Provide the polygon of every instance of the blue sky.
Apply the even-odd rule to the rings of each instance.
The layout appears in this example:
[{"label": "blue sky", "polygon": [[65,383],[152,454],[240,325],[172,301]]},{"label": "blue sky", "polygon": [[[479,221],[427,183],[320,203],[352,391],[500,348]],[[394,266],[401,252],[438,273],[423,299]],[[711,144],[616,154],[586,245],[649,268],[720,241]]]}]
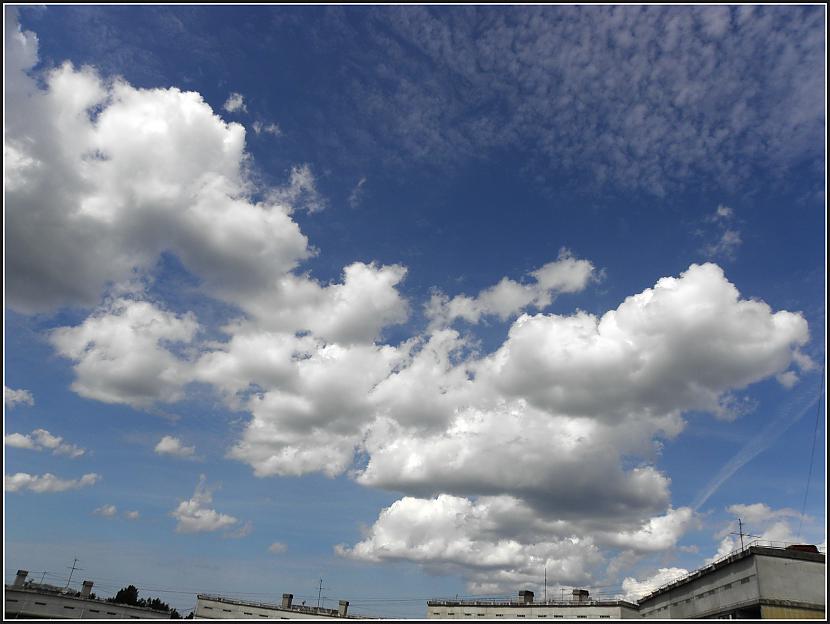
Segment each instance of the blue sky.
[{"label": "blue sky", "polygon": [[[429,596],[498,594],[539,587],[546,568],[550,591],[577,586],[631,598],[734,547],[735,518],[769,541],[825,543],[825,424],[819,391],[825,353],[825,15],[823,7],[46,7],[7,8],[5,16],[5,575],[24,567],[59,582],[75,555],[102,595],[132,583],[186,611],[199,590],[274,600],[287,590],[314,604],[320,577],[327,599],[349,598],[358,613],[420,616]],[[817,413],[819,417],[811,480],[802,517]]]}]

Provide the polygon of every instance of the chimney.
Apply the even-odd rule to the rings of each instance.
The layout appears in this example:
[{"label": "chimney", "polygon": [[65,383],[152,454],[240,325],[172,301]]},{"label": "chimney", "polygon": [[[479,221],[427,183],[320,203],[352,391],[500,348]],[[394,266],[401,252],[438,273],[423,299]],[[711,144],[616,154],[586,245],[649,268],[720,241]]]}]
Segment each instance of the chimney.
[{"label": "chimney", "polygon": [[16,577],[12,586],[16,588],[19,587],[23,587],[23,586],[28,575],[28,570],[18,570]]},{"label": "chimney", "polygon": [[82,585],[81,596],[83,598],[87,598],[90,596],[91,590],[93,586],[93,581],[84,580]]},{"label": "chimney", "polygon": [[339,602],[338,615],[341,617],[346,617],[347,615],[349,605],[349,601],[345,600],[340,600]]},{"label": "chimney", "polygon": [[530,590],[520,590],[519,593],[520,603],[525,604],[532,604],[534,597],[534,592]]},{"label": "chimney", "polygon": [[575,602],[587,602],[589,599],[589,594],[588,590],[578,589],[573,589],[572,594],[573,598],[571,599]]},{"label": "chimney", "polygon": [[281,607],[283,608],[290,609],[292,606],[293,594],[289,593],[283,593],[282,598]]}]

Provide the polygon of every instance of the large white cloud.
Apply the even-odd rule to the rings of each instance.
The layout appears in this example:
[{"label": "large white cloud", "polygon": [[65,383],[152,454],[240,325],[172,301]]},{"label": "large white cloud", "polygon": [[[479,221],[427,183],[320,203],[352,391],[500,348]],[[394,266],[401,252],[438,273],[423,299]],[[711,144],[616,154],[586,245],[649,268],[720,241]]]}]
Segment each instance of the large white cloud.
[{"label": "large white cloud", "polygon": [[[172,89],[137,89],[120,80],[105,82],[90,68],[76,69],[67,63],[44,74],[44,89],[23,72],[36,62],[36,38],[20,31],[13,18],[5,36],[9,48],[5,146],[6,162],[7,304],[23,312],[48,310],[66,304],[95,305],[103,288],[152,267],[161,252],[172,251],[203,281],[206,290],[235,302],[262,288],[310,254],[306,240],[290,217],[291,207],[276,201],[262,203],[251,200],[246,164],[244,127],[221,120],[197,93]],[[307,175],[304,190],[309,191]]]}]

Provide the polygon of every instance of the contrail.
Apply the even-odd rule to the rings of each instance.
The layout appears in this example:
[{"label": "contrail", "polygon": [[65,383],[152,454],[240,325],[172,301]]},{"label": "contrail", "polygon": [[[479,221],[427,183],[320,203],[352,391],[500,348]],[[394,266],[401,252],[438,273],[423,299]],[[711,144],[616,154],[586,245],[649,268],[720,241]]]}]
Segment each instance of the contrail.
[{"label": "contrail", "polygon": [[799,394],[779,408],[777,417],[746,443],[742,449],[728,462],[721,468],[715,476],[702,490],[698,495],[693,505],[693,509],[697,511],[718,489],[742,467],[766,449],[782,434],[790,427],[803,417],[819,398],[813,391],[805,388]]}]

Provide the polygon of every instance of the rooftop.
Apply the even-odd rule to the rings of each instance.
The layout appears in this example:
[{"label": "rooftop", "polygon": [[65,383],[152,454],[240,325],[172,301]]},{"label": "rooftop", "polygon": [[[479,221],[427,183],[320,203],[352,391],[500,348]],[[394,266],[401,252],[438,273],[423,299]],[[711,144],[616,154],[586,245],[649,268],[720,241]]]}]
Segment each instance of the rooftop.
[{"label": "rooftop", "polygon": [[661,586],[637,601],[639,605],[665,592],[690,582],[723,567],[750,556],[759,555],[825,563],[825,554],[816,549],[812,552],[803,549],[794,545],[785,546],[778,545],[774,542],[755,540],[744,548],[732,552],[667,584]]}]

